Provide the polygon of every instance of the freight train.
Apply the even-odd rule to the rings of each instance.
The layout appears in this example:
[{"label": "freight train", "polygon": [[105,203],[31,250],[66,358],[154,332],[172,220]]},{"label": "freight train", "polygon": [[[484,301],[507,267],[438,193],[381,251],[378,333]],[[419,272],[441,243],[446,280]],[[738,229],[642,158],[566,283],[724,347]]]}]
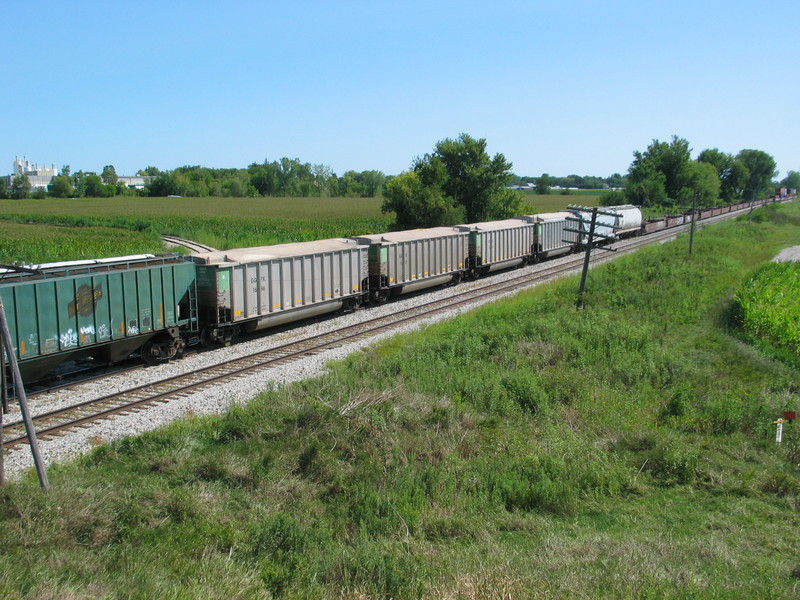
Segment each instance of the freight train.
[{"label": "freight train", "polygon": [[[114,363],[138,353],[144,362],[152,364],[180,356],[189,345],[221,346],[232,341],[237,335],[367,304],[379,304],[400,295],[538,261],[572,252],[586,243],[586,211],[577,210],[531,215],[506,220],[257,247],[188,254],[144,255],[0,268],[0,292],[22,377],[27,382],[35,381],[65,361],[89,358],[98,363]],[[611,238],[647,233],[751,206],[749,202],[645,221],[639,208],[630,205],[604,208],[595,230]]]}]

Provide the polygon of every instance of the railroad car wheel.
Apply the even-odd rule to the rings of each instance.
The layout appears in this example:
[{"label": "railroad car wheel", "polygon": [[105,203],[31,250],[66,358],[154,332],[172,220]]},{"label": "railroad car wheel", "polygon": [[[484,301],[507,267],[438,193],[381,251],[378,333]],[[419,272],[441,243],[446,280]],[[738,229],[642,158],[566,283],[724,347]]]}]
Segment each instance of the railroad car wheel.
[{"label": "railroad car wheel", "polygon": [[215,349],[220,348],[224,345],[212,335],[212,331],[208,328],[204,328],[200,335],[200,340],[202,347],[209,349]]},{"label": "railroad car wheel", "polygon": [[380,290],[373,292],[372,297],[373,302],[377,304],[383,304],[387,302],[390,294],[389,290]]},{"label": "railroad car wheel", "polygon": [[149,340],[141,347],[140,354],[143,362],[148,365],[153,365],[160,362],[160,352],[153,340]]}]

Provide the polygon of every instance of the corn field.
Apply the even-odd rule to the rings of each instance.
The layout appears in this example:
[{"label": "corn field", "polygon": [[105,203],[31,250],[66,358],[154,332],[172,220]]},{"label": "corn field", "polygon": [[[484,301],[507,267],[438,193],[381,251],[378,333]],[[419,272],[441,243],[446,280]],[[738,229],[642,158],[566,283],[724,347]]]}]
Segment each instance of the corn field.
[{"label": "corn field", "polygon": [[785,348],[800,356],[800,262],[782,262],[767,265],[755,273],[735,297],[735,301],[738,305],[744,328],[747,332],[774,345]]}]

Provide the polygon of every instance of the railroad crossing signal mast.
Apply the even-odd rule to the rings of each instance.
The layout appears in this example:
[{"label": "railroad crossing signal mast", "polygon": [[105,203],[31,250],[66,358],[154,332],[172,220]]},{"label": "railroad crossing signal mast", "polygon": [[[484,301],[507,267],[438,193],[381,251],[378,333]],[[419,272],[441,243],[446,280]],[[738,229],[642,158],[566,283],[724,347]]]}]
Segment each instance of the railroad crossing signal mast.
[{"label": "railroad crossing signal mast", "polygon": [[[619,228],[616,224],[616,217],[620,216],[617,212],[603,211],[595,207],[586,207],[569,205],[568,208],[580,215],[591,212],[591,217],[588,221],[582,216],[568,217],[567,220],[577,224],[577,229],[567,228],[563,230],[578,234],[579,245],[585,235],[585,256],[577,299],[576,308],[581,308],[585,306],[583,299],[592,249],[615,252],[617,250],[598,245],[595,241],[596,237],[610,242],[617,239],[616,235],[609,235],[597,232],[598,224],[605,229],[610,229],[615,232]],[[603,223],[599,224],[597,219],[598,215],[614,217],[614,224]]]}]

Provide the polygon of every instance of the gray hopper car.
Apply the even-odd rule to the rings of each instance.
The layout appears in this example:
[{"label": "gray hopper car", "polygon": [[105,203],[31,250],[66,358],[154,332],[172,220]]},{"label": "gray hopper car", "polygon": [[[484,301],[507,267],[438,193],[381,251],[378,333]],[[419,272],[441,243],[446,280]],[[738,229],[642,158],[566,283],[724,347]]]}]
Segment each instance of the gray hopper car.
[{"label": "gray hopper car", "polygon": [[477,276],[497,270],[509,268],[526,263],[533,254],[535,225],[519,219],[504,220],[476,223],[457,226],[458,230],[469,232],[469,272],[471,276]]},{"label": "gray hopper car", "polygon": [[533,257],[536,262],[542,259],[572,252],[577,244],[577,233],[567,229],[576,229],[577,224],[573,221],[567,220],[575,217],[572,213],[564,211],[562,212],[537,214],[520,217],[521,220],[534,224],[534,252]]},{"label": "gray hopper car", "polygon": [[197,283],[203,329],[201,339],[207,345],[229,342],[239,332],[249,332],[347,308],[358,306],[367,292],[368,278],[368,246],[351,239],[336,238],[316,241],[192,254],[190,258],[197,265]]},{"label": "gray hopper car", "polygon": [[461,280],[467,270],[469,253],[468,243],[469,233],[453,227],[437,227],[426,229],[419,229],[359,236],[354,238],[359,244],[369,244],[369,286],[371,299],[376,302],[384,302],[391,296],[397,295]]}]

